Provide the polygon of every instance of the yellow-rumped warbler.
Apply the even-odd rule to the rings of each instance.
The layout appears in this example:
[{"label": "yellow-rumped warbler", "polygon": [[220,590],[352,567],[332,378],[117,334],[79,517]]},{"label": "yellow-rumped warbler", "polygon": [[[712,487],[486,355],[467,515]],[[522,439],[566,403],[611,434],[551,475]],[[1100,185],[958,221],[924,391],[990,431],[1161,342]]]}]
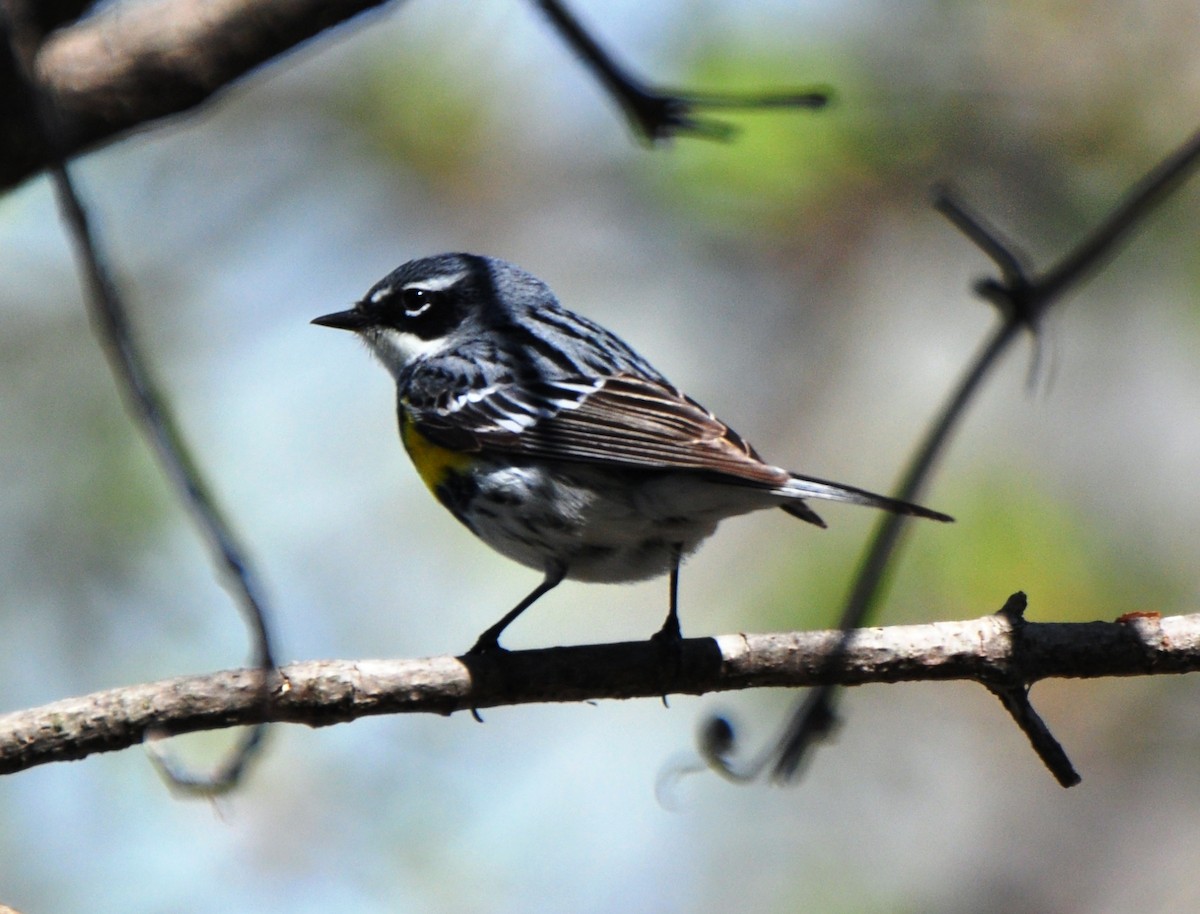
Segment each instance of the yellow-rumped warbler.
[{"label": "yellow-rumped warbler", "polygon": [[545,573],[541,584],[478,638],[471,653],[501,650],[497,637],[521,613],[564,579],[623,583],[670,573],[670,610],[656,640],[678,641],[677,593],[679,565],[725,518],[775,506],[817,526],[826,526],[802,499],[821,498],[947,521],[945,514],[845,485],[797,475],[767,463],[739,435],[668,382],[655,368],[607,329],[562,307],[544,282],[503,260],[468,254],[446,254],[407,262],[376,284],[354,308],[316,318],[313,323],[357,332],[396,379],[401,440],[421,477],[442,504],[483,541],[507,557]]}]

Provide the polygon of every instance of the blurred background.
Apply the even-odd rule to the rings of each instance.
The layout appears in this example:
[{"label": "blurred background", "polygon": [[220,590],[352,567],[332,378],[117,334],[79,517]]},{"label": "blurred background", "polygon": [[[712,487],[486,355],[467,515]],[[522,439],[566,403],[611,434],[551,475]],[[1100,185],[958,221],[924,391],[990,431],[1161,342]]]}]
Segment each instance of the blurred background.
[{"label": "blurred background", "polygon": [[[574,0],[573,9],[635,71],[661,84],[725,91],[830,84],[838,100],[828,111],[738,115],[738,142],[644,147],[530,3],[400,3],[321,38],[190,116],[87,157],[77,171],[131,297],[137,329],[215,488],[253,554],[272,599],[281,660],[458,653],[538,580],[479,544],[432,500],[403,456],[394,427],[392,382],[351,338],[308,325],[310,317],[345,307],[401,261],[449,249],[510,258],[548,281],[567,305],[610,326],[779,464],[884,491],[996,318],[968,289],[990,265],[929,206],[931,186],[945,180],[1043,266],[1065,252],[1141,175],[1200,124],[1200,13],[1191,2],[638,3]],[[752,749],[767,741],[796,698],[785,691],[488,711],[483,726],[466,716],[371,719],[318,731],[280,726],[242,790],[215,804],[174,800],[137,749],[0,778],[0,901],[24,911],[479,911],[1166,912],[1198,909],[1200,680],[1162,678],[1039,684],[1032,697],[1085,778],[1070,792],[1056,786],[992,696],[966,683],[856,688],[843,701],[844,724],[795,789],[733,785],[704,773],[656,798],[659,773],[690,750],[697,725],[713,711],[733,716]],[[924,501],[959,518],[955,526],[914,525],[879,623],[978,617],[1023,588],[1034,620],[1110,619],[1125,611],[1196,611],[1200,438],[1200,186],[1184,187],[1113,262],[1050,317],[1036,374],[1029,345],[1013,353],[974,406]],[[246,635],[188,521],[127,418],[83,312],[74,266],[45,181],[0,199],[0,684],[0,710],[15,710],[98,689],[244,664]],[[776,512],[730,521],[684,570],[681,599],[685,635],[831,626],[874,519],[866,511],[828,505],[823,533]],[[630,586],[564,585],[505,634],[510,648],[646,637],[661,624],[666,582]],[[199,764],[219,756],[228,733],[180,739],[180,751]]]}]

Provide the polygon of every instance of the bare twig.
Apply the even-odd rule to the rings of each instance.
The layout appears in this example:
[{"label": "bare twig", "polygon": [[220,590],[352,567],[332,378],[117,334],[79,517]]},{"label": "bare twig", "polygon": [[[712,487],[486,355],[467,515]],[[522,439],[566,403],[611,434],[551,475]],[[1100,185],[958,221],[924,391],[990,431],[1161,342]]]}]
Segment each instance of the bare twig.
[{"label": "bare twig", "polygon": [[[897,489],[895,497],[919,502],[923,488],[959,419],[981,385],[1021,328],[1020,322],[1009,320],[999,326],[977,356],[943,408]],[[746,777],[773,763],[773,778],[785,782],[794,778],[801,769],[812,747],[831,732],[836,722],[836,687],[815,688],[804,698],[774,747],[740,776]],[[888,571],[907,525],[899,515],[886,514],[879,518],[867,551],[860,565],[844,607],[840,627],[847,632],[858,627],[869,617],[883,596]]]},{"label": "bare twig", "polygon": [[1029,682],[1027,670],[1025,631],[1028,624],[1023,616],[1028,603],[1024,592],[1011,595],[999,614],[1007,620],[1012,632],[1012,663],[1007,677],[984,683],[998,698],[1028,738],[1035,752],[1063,787],[1078,785],[1081,779],[1062,747],[1029,701]]},{"label": "bare twig", "polygon": [[1026,687],[1043,679],[1200,672],[1200,614],[1164,618],[1149,614],[1117,622],[1013,624],[1011,616],[999,613],[968,621],[863,629],[848,633],[837,630],[775,634],[733,634],[683,641],[678,664],[664,669],[661,652],[650,642],[573,647],[461,657],[446,656],[417,660],[309,661],[280,668],[269,708],[258,699],[258,670],[235,670],[114,689],[0,717],[0,773],[11,773],[49,762],[76,759],[137,744],[147,732],[184,733],[272,721],[322,726],[378,714],[452,712],[530,703],[591,701],[773,687],[915,681],[968,680],[988,684],[1022,682]]},{"label": "bare twig", "polygon": [[[95,328],[129,410],[154,449],[162,466],[219,562],[223,578],[250,628],[258,674],[258,700],[264,704],[270,701],[269,678],[274,665],[263,600],[243,549],[216,503],[136,340],[120,292],[70,173],[59,137],[56,112],[39,87],[31,67],[38,38],[32,24],[24,18],[23,0],[0,0],[0,28],[19,71],[24,70],[29,107],[38,123],[57,197],[83,274],[87,303]],[[210,793],[234,786],[262,740],[262,726],[252,728],[217,773],[209,777],[195,777],[182,772],[160,753],[153,757],[175,786]]]},{"label": "bare twig", "polygon": [[538,5],[563,37],[617,102],[638,134],[651,143],[683,134],[715,140],[730,140],[736,133],[735,126],[719,120],[697,117],[696,112],[703,110],[764,110],[782,108],[818,109],[829,103],[830,93],[825,87],[755,94],[701,94],[653,89],[636,78],[603,48],[559,0],[536,0]]},{"label": "bare twig", "polygon": [[1035,298],[1043,310],[1106,263],[1153,210],[1190,177],[1200,162],[1200,131],[1197,131],[1134,185],[1105,221],[1035,283]]},{"label": "bare twig", "polygon": [[[943,188],[937,195],[935,206],[994,262],[1001,276],[978,281],[975,291],[998,307],[1003,320],[967,370],[911,462],[894,496],[917,501],[954,429],[991,370],[1025,328],[1035,333],[1044,313],[1101,266],[1159,204],[1192,173],[1200,159],[1200,136],[1198,132],[1146,175],[1097,229],[1041,276],[1031,276],[1024,257],[979,218],[970,213]],[[796,776],[811,749],[829,732],[835,720],[835,686],[817,688],[803,699],[772,750],[749,767],[754,774],[773,760],[773,777],[784,782]],[[845,606],[840,627],[848,631],[862,625],[880,598],[904,525],[904,517],[888,515],[880,519]],[[1007,692],[1001,697],[1037,748],[1044,747],[1043,758],[1064,787],[1079,781],[1064,753],[1041,723],[1024,693]],[[720,770],[728,767],[728,758],[711,759]],[[1044,739],[1034,736],[1040,729],[1044,731]]]}]

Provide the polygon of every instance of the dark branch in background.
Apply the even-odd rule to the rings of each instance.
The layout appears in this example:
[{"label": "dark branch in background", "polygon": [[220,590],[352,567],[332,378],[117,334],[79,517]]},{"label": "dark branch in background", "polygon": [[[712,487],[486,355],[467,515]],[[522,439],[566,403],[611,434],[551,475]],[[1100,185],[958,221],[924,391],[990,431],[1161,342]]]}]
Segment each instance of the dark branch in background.
[{"label": "dark branch in background", "polygon": [[[56,28],[38,48],[34,70],[60,113],[62,151],[69,157],[114,140],[133,129],[194,108],[250,72],[326,30],[368,11],[389,5],[382,0],[156,0],[114,3],[93,15],[74,21],[91,4],[78,0],[34,3],[38,23]],[[821,107],[828,95],[821,90],[753,95],[712,95],[664,92],[647,87],[623,70],[557,1],[537,0],[539,7],[625,111],[638,133],[652,140],[683,134],[728,139],[734,129],[719,121],[694,116],[698,110]],[[6,100],[19,90],[14,74],[0,71],[0,189],[15,186],[49,165],[33,125],[7,111]]]},{"label": "dark branch in background", "polygon": [[[939,191],[934,205],[996,264],[1000,277],[981,280],[975,286],[976,293],[998,307],[1003,320],[968,369],[920,447],[894,496],[904,500],[917,501],[949,439],[986,377],[1024,329],[1036,332],[1044,313],[1109,260],[1152,210],[1189,177],[1200,161],[1200,136],[1197,132],[1135,185],[1107,219],[1077,246],[1041,276],[1032,275],[1021,255],[980,219],[970,213],[944,189]],[[802,701],[772,750],[747,766],[736,768],[730,756],[735,739],[727,721],[711,721],[705,732],[719,736],[707,754],[712,765],[732,778],[756,778],[767,765],[773,764],[773,778],[784,782],[794,778],[819,741],[829,733],[836,719],[837,684],[817,687]],[[848,633],[862,625],[878,602],[905,525],[901,516],[887,515],[880,520],[843,611],[840,628]],[[989,684],[1031,740],[1035,751],[1064,787],[1080,780],[1060,746],[1037,715],[1028,699],[1028,682]],[[1005,608],[1018,619],[1023,611],[1023,603]]]},{"label": "dark branch in background", "polygon": [[[924,487],[960,418],[987,376],[1022,328],[1022,322],[1006,320],[985,345],[943,408],[897,489],[895,497],[918,502]],[[813,689],[802,701],[772,750],[740,776],[752,778],[773,761],[773,778],[783,783],[793,779],[802,768],[812,748],[832,731],[837,719],[835,706],[838,690],[832,686]],[[839,628],[849,631],[861,626],[882,599],[889,570],[907,525],[896,514],[880,517],[845,604]]]},{"label": "dark branch in background", "polygon": [[700,94],[653,89],[634,77],[608,54],[559,0],[536,0],[538,5],[563,37],[617,102],[638,134],[651,143],[683,134],[718,140],[730,140],[736,133],[736,127],[718,120],[697,117],[696,112],[703,110],[762,110],[784,108],[822,108],[829,102],[829,91],[823,88],[756,94]]},{"label": "dark branch in background", "polygon": [[[275,666],[262,599],[242,548],[218,507],[135,340],[124,303],[68,169],[62,146],[58,139],[57,114],[39,88],[31,67],[38,38],[35,26],[24,18],[24,0],[0,0],[0,27],[16,70],[26,76],[24,97],[40,129],[57,198],[76,251],[91,319],[127,406],[154,449],[164,471],[194,519],[221,567],[221,576],[243,614],[251,633],[259,681],[258,702],[265,707],[270,700],[270,674]],[[233,787],[263,739],[262,725],[251,728],[225,763],[212,777],[198,778],[183,773],[161,753],[153,757],[175,786],[211,793]]]},{"label": "dark branch in background", "polygon": [[772,687],[963,680],[992,685],[1013,682],[1031,683],[1047,677],[1084,678],[1200,672],[1200,614],[1162,618],[1155,614],[1138,614],[1116,622],[1014,624],[1014,618],[1003,612],[968,621],[863,629],[849,634],[838,630],[761,635],[735,634],[682,641],[678,664],[664,671],[660,651],[650,642],[557,648],[455,658],[447,656],[414,660],[309,661],[279,669],[269,707],[258,699],[258,670],[229,671],[114,689],[0,717],[0,773],[11,773],[54,761],[65,761],[135,745],[153,731],[175,734],[273,721],[323,726],[381,714],[454,712],[530,703],[591,701]]},{"label": "dark branch in background", "polygon": [[36,33],[43,36],[56,29],[78,20],[97,4],[98,0],[37,0],[32,3],[26,3],[25,13]]}]

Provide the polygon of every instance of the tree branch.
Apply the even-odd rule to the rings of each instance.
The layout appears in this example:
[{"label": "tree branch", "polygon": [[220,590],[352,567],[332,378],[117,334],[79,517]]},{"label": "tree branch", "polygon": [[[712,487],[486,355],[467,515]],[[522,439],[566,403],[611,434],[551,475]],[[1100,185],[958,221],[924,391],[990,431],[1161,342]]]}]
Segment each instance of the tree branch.
[{"label": "tree branch", "polygon": [[[61,116],[67,158],[115,139],[133,129],[198,106],[227,85],[318,34],[365,11],[384,6],[387,0],[154,0],[150,2],[120,2],[50,33],[36,55],[37,74]],[[734,130],[722,122],[696,117],[697,111],[723,109],[819,108],[827,102],[828,91],[816,89],[742,95],[663,92],[636,80],[616,63],[558,1],[537,0],[561,36],[576,49],[642,135],[653,141],[679,133],[728,139]],[[0,70],[0,188],[14,187],[46,166],[45,149],[21,112],[8,110],[4,100],[14,89],[12,74]],[[39,10],[43,25],[60,25],[88,5],[78,0],[56,0],[57,4]]]},{"label": "tree branch", "polygon": [[1155,614],[1135,614],[1115,622],[1014,624],[1010,616],[999,613],[972,620],[857,630],[849,634],[838,630],[760,635],[735,634],[684,640],[679,665],[664,669],[660,651],[649,642],[558,648],[474,657],[443,656],[417,660],[307,661],[280,668],[273,682],[273,699],[265,715],[259,670],[234,670],[114,689],[0,716],[0,774],[126,748],[155,733],[175,734],[273,721],[322,726],[378,714],[452,712],[518,704],[654,697],[769,687],[800,687],[831,683],[846,685],[935,680],[972,680],[996,691],[1049,678],[1092,678],[1200,671],[1200,614],[1162,618]]},{"label": "tree branch", "polygon": [[[141,3],[120,3],[48,35],[36,57],[37,74],[61,115],[66,155],[70,156],[116,138],[130,129],[195,107],[241,76],[319,33],[366,10],[383,5],[384,0],[159,0]],[[0,100],[0,189],[12,187],[41,170],[46,165],[45,152],[27,118],[10,116]],[[0,99],[13,91],[10,74],[0,72]]]}]

